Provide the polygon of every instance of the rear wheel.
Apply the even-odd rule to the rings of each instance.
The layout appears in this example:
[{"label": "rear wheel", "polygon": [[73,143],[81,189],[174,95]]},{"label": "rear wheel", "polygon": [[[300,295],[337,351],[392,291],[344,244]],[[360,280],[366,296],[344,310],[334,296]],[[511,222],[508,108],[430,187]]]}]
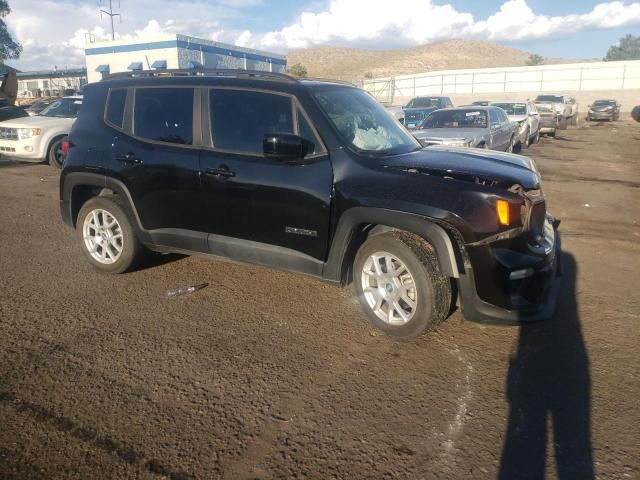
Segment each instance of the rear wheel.
[{"label": "rear wheel", "polygon": [[421,238],[410,233],[398,231],[373,236],[363,244],[356,256],[354,267],[354,277],[356,289],[360,303],[372,325],[390,335],[407,339],[416,337],[433,328],[446,318],[451,305],[451,285],[449,279],[440,272],[439,266],[432,246]]},{"label": "rear wheel", "polygon": [[64,154],[62,148],[63,137],[54,140],[50,145],[48,151],[47,159],[49,164],[58,168],[62,168],[64,161]]},{"label": "rear wheel", "polygon": [[131,269],[139,258],[142,248],[140,243],[135,234],[128,218],[121,207],[112,199],[104,197],[94,197],[85,203],[79,212],[76,224],[76,229],[81,241],[82,248],[90,263],[98,270],[110,273],[122,273]]}]

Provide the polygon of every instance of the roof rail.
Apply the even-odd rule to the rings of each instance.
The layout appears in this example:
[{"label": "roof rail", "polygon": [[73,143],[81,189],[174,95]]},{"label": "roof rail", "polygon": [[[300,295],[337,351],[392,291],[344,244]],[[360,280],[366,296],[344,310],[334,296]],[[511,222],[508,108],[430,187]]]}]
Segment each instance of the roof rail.
[{"label": "roof rail", "polygon": [[118,72],[103,76],[103,80],[129,78],[175,77],[189,76],[224,77],[282,81],[290,83],[299,83],[296,78],[284,73],[270,72],[255,70],[227,69],[217,69],[196,68],[192,69],[166,69]]},{"label": "roof rail", "polygon": [[300,80],[305,80],[323,82],[340,84],[350,86],[357,87],[359,86],[349,81],[326,78],[314,77],[301,77]]}]

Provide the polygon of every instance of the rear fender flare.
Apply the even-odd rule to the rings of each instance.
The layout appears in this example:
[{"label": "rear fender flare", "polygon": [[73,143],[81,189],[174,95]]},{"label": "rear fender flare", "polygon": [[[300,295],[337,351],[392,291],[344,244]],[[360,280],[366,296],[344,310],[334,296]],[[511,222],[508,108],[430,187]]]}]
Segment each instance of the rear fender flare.
[{"label": "rear fender flare", "polygon": [[[98,191],[100,196],[111,193],[115,194],[121,199],[120,203],[131,220],[138,233],[144,233],[145,229],[143,227],[129,190],[124,183],[116,179],[101,174],[82,172],[71,172],[66,175],[61,186],[61,198],[70,210],[69,215],[74,227],[76,222],[73,199],[75,187],[95,187]],[[77,205],[75,210],[78,210]]]}]

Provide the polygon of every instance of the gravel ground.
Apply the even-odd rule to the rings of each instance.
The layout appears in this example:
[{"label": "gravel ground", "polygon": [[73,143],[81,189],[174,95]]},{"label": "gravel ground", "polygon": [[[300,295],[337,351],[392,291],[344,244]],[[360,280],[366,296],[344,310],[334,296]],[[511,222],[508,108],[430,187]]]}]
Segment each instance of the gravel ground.
[{"label": "gravel ground", "polygon": [[[639,286],[640,274],[640,125],[629,120],[611,124],[587,124],[567,130],[555,139],[545,138],[526,152],[538,161],[551,211],[562,220],[565,287],[553,319],[527,328],[484,326],[464,321],[457,311],[433,333],[411,342],[399,342],[373,331],[360,312],[352,288],[343,289],[299,275],[193,257],[167,255],[128,275],[112,276],[96,273],[85,260],[73,232],[61,223],[58,207],[58,171],[46,165],[22,165],[0,159],[0,479],[168,478],[172,479],[363,478],[485,479],[502,478],[640,478],[640,425],[638,363],[640,351]],[[190,295],[168,300],[166,289],[205,282],[211,286]]]}]

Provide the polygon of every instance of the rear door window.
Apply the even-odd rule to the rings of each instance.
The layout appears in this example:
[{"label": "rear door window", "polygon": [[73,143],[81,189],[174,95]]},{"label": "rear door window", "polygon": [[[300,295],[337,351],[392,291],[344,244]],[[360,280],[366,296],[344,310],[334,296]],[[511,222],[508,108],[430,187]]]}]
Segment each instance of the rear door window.
[{"label": "rear door window", "polygon": [[255,91],[224,89],[215,89],[210,92],[210,108],[213,146],[219,149],[259,155],[263,154],[263,139],[265,134],[276,133],[294,133],[292,100],[288,96]]},{"label": "rear door window", "polygon": [[498,109],[494,108],[490,109],[490,122],[492,125],[497,124],[499,124]]},{"label": "rear door window", "polygon": [[124,118],[124,114],[127,91],[126,89],[114,89],[109,91],[107,106],[105,114],[105,120],[110,124],[119,128],[123,128]]},{"label": "rear door window", "polygon": [[148,140],[185,145],[193,145],[193,114],[194,88],[137,88],[135,92],[134,115],[134,135]]}]

